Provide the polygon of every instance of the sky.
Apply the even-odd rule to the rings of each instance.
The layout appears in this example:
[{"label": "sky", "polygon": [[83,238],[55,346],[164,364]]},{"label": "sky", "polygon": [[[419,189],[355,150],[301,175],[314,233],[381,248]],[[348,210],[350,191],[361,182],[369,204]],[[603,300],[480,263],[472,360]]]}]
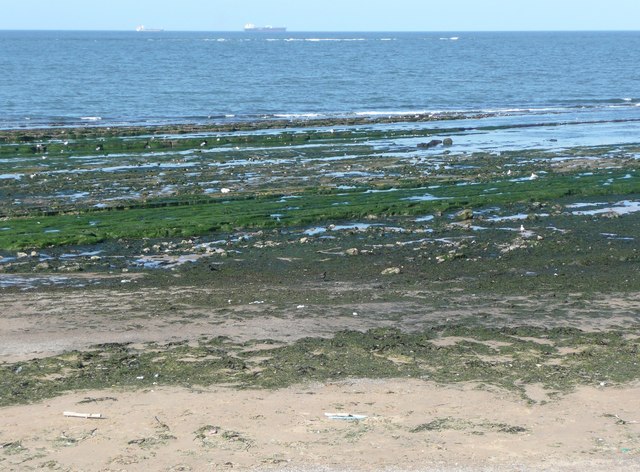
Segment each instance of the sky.
[{"label": "sky", "polygon": [[0,30],[132,30],[138,25],[176,31],[240,31],[245,23],[260,25],[286,26],[291,31],[511,31],[552,30],[638,30],[640,26],[640,0],[132,0],[0,0]]}]

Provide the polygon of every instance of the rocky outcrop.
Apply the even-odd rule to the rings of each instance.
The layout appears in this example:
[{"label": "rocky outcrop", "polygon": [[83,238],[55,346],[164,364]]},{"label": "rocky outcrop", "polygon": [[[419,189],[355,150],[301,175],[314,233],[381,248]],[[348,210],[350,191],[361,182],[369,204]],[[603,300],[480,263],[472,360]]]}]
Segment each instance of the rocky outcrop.
[{"label": "rocky outcrop", "polygon": [[435,139],[425,143],[420,143],[416,146],[420,149],[427,149],[435,147],[443,143],[443,142],[444,141]]}]

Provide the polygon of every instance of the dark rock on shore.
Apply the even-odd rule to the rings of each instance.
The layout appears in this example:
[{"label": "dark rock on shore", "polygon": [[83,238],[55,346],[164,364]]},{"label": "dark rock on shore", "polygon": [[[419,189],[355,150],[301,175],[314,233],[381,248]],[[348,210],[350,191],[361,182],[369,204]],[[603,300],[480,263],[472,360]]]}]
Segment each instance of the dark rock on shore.
[{"label": "dark rock on shore", "polygon": [[416,146],[421,149],[427,149],[435,147],[443,143],[443,142],[444,141],[435,139],[425,143],[420,143]]}]

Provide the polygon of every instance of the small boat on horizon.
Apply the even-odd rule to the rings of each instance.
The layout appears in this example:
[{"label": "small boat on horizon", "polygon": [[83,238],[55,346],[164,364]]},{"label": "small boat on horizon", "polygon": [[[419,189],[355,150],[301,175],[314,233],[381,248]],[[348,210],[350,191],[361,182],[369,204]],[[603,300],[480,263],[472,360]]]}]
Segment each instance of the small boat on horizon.
[{"label": "small boat on horizon", "polygon": [[247,32],[286,32],[287,28],[285,27],[276,27],[269,25],[262,27],[257,26],[251,23],[244,24],[244,31]]},{"label": "small boat on horizon", "polygon": [[136,27],[136,31],[139,32],[163,32],[164,30],[165,29],[153,28],[148,28],[143,25],[140,25]]}]

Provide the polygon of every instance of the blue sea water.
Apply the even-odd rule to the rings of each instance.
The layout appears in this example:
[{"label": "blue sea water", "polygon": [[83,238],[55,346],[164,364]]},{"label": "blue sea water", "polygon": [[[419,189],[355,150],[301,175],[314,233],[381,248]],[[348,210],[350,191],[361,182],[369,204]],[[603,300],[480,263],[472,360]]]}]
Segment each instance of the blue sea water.
[{"label": "blue sea water", "polygon": [[106,32],[0,31],[0,128],[91,125],[111,126],[134,124],[201,123],[292,117],[365,116],[451,111],[464,112],[496,112],[505,116],[518,116],[526,122],[527,117],[552,116],[563,120],[640,121],[640,32],[398,33],[294,33],[164,32],[160,33]]}]

